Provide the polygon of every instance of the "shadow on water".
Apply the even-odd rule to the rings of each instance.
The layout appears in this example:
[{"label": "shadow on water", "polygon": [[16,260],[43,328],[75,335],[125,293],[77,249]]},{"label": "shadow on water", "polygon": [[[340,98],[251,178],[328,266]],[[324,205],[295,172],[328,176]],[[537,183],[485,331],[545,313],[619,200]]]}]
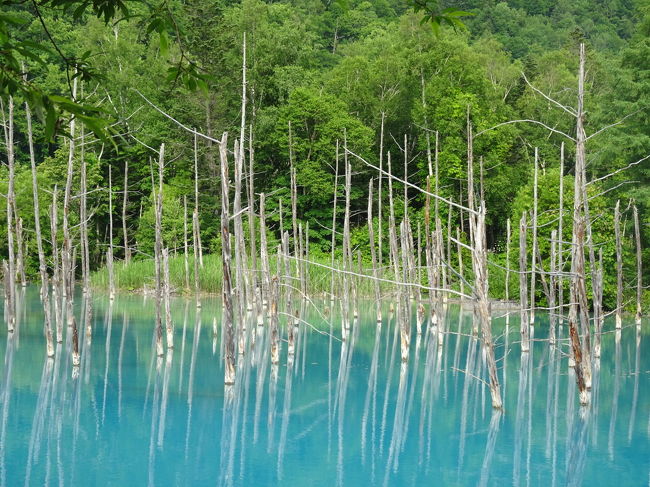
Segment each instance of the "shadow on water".
[{"label": "shadow on water", "polygon": [[[401,361],[399,319],[387,308],[378,324],[374,305],[361,306],[343,341],[340,314],[315,312],[302,302],[297,326],[291,316],[279,318],[280,362],[271,364],[269,324],[250,311],[244,314],[247,324],[240,338],[245,347],[237,357],[236,382],[223,387],[223,336],[220,301],[205,299],[199,309],[180,299],[171,303],[177,338],[164,357],[157,357],[153,337],[153,309],[151,301],[135,296],[119,296],[112,302],[96,295],[75,300],[74,312],[80,324],[81,364],[73,368],[71,329],[64,325],[64,340],[56,346],[54,358],[45,359],[41,304],[35,288],[16,294],[19,311],[15,332],[0,337],[3,369],[0,390],[0,485],[167,485],[215,483],[224,486],[265,485],[481,485],[639,485],[647,482],[650,468],[650,352],[646,333],[631,325],[613,333],[613,323],[604,322],[601,357],[594,365],[591,406],[579,406],[573,370],[569,365],[566,331],[558,324],[555,346],[545,339],[548,317],[538,312],[529,351],[521,353],[518,314],[495,318],[496,351],[504,401],[504,412],[492,412],[487,382],[488,372],[481,342],[473,332],[473,316],[452,305],[438,315],[447,321],[422,323],[421,334],[413,332],[408,361]],[[413,316],[430,316],[413,306]],[[292,332],[295,347],[287,347]],[[214,326],[204,329],[203,320]]]}]

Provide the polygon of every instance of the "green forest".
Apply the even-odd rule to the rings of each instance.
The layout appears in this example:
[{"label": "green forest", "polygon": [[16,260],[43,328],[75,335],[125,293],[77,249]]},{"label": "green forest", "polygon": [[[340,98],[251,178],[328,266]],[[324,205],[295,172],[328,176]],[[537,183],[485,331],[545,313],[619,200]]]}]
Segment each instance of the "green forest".
[{"label": "green forest", "polygon": [[[26,101],[33,104],[33,144],[46,255],[52,255],[49,207],[57,191],[60,205],[67,174],[72,119],[77,119],[70,212],[73,241],[79,237],[81,191],[86,187],[90,265],[100,284],[108,246],[113,245],[116,260],[130,259],[142,283],[153,275],[153,257],[158,148],[165,143],[162,237],[173,256],[182,253],[189,238],[184,208],[198,208],[201,247],[208,261],[221,253],[219,148],[206,137],[196,137],[188,128],[218,140],[225,131],[234,142],[242,125],[242,62],[246,59],[245,109],[246,161],[253,159],[255,194],[265,193],[269,247],[274,250],[283,230],[292,230],[290,163],[296,167],[297,219],[308,228],[310,259],[328,261],[333,240],[339,250],[343,225],[343,144],[361,158],[352,158],[351,245],[370,263],[367,204],[370,179],[378,187],[376,167],[391,157],[395,177],[426,189],[431,153],[436,151],[439,170],[436,186],[439,196],[464,204],[467,200],[467,120],[473,128],[476,190],[482,193],[487,208],[486,231],[490,263],[490,296],[505,298],[505,267],[516,267],[520,216],[532,212],[536,151],[539,165],[538,222],[540,269],[549,267],[551,231],[558,228],[561,183],[564,189],[563,241],[571,243],[574,162],[579,45],[586,44],[585,120],[588,190],[595,248],[602,253],[605,308],[616,308],[616,249],[613,209],[620,200],[626,307],[633,309],[637,270],[632,207],[640,213],[644,282],[650,279],[650,67],[650,4],[649,0],[559,1],[446,1],[438,7],[463,10],[462,25],[430,22],[406,0],[359,1],[169,0],[155,7],[127,1],[129,16],[100,8],[122,2],[79,2],[86,9],[74,10],[69,2],[24,2],[1,0],[0,51],[13,45],[25,79],[19,80],[6,63],[0,78],[4,138],[0,148],[0,193],[8,195],[9,103],[13,103],[13,149],[15,156],[15,219],[24,230],[22,249],[27,279],[37,279],[39,264],[34,235],[34,207]],[[396,218],[401,219],[407,207],[414,231],[427,217],[425,196],[410,186],[394,183]],[[464,241],[469,241],[467,215],[440,205],[440,220]],[[0,204],[0,256],[7,258],[7,206]],[[388,217],[379,220],[376,207],[372,216],[376,232],[382,226],[384,254],[388,246]],[[338,189],[337,230],[332,240],[332,213],[335,185]],[[518,297],[518,277],[511,275],[509,299]],[[218,291],[219,285],[203,275],[204,289]],[[459,263],[455,244],[447,258]],[[545,302],[541,278],[538,287],[539,302]],[[166,22],[158,20],[156,9],[164,9]],[[383,201],[388,207],[387,183],[384,178]],[[470,257],[464,258],[467,274],[472,272]],[[179,256],[174,267],[183,272]],[[513,229],[507,240],[508,218]],[[180,289],[185,278],[175,280]]]}]

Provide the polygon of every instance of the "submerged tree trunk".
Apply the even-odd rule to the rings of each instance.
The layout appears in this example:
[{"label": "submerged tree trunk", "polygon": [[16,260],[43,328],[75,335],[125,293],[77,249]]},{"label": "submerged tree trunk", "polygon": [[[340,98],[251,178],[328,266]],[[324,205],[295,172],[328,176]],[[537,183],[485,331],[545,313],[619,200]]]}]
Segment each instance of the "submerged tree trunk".
[{"label": "submerged tree trunk", "polygon": [[[126,264],[130,263],[131,257],[131,249],[129,245],[127,225],[127,221],[126,214],[127,216],[128,196],[128,171],[129,167],[128,162],[128,158],[125,159],[124,175],[124,179],[122,213],[122,228],[123,232],[124,252],[124,259]],[[185,209],[186,211],[186,204]]]},{"label": "submerged tree trunk", "polygon": [[222,272],[223,276],[222,293],[223,291],[223,326],[225,330],[225,367],[224,384],[234,384],[236,376],[235,361],[235,354],[232,295],[231,266],[230,236],[229,227],[230,212],[229,195],[229,171],[227,155],[227,135],[225,132],[219,145],[221,166],[221,198],[222,202],[221,215]]},{"label": "submerged tree trunk", "polygon": [[15,327],[16,319],[15,286],[15,260],[14,237],[14,218],[13,213],[15,206],[15,170],[13,134],[14,121],[13,114],[14,106],[12,97],[9,97],[8,108],[8,121],[4,116],[4,108],[2,111],[4,121],[8,171],[8,185],[6,201],[7,229],[7,241],[8,251],[7,276],[5,290],[7,305],[7,326],[9,332],[13,332]]},{"label": "submerged tree trunk", "polygon": [[480,322],[480,326],[487,363],[492,404],[494,409],[502,409],[503,405],[494,350],[491,326],[491,317],[488,288],[487,245],[485,231],[485,217],[486,213],[485,202],[482,201],[477,215],[470,213],[470,223],[474,228],[472,232],[474,236],[473,263],[475,278],[475,291],[477,312]]},{"label": "submerged tree trunk", "polygon": [[55,353],[53,341],[51,311],[51,305],[49,297],[49,279],[47,271],[47,264],[44,253],[40,219],[40,208],[38,190],[38,183],[32,132],[32,125],[31,112],[28,104],[25,102],[25,107],[27,123],[27,130],[31,169],[35,226],[35,231],[39,263],[39,272],[41,280],[41,298],[44,310],[44,332],[46,340],[46,352],[48,357],[53,357]]},{"label": "submerged tree trunk", "polygon": [[521,352],[529,352],[529,332],[530,328],[528,316],[528,308],[526,260],[527,256],[526,245],[526,215],[524,211],[520,221],[519,246],[519,270],[521,319],[520,320],[521,344]]},{"label": "submerged tree trunk", "polygon": [[164,156],[164,144],[161,144],[159,153],[158,172],[158,189],[154,192],[156,208],[155,209],[155,246],[154,250],[155,258],[155,277],[156,317],[155,334],[156,352],[158,357],[163,357],[164,351],[162,333],[162,295],[163,291],[162,287],[162,244],[162,222],[163,200],[163,178]]},{"label": "submerged tree trunk", "polygon": [[615,207],[614,220],[616,247],[616,263],[617,285],[616,302],[615,323],[616,329],[622,329],[623,289],[623,273],[622,250],[621,233],[620,222],[621,218],[620,207],[620,200],[618,200]]},{"label": "submerged tree trunk", "polygon": [[534,167],[533,200],[532,229],[532,249],[531,266],[530,289],[530,311],[529,316],[531,326],[535,320],[536,292],[536,262],[538,250],[537,224],[538,210],[538,148],[535,147]]},{"label": "submerged tree trunk", "polygon": [[637,274],[636,297],[636,311],[635,318],[636,324],[639,328],[641,324],[642,310],[641,303],[643,286],[642,285],[642,252],[640,230],[638,211],[636,204],[633,208],[634,225],[635,231],[636,254]]}]

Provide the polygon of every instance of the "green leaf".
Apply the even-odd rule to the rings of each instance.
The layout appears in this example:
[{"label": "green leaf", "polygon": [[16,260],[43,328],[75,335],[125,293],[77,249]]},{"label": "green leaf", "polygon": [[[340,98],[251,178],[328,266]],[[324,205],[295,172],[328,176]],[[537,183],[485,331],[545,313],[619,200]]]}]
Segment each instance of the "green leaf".
[{"label": "green leaf", "polygon": [[168,56],[169,52],[169,38],[166,32],[163,32],[159,34],[160,47],[160,52],[161,56],[166,57]]}]

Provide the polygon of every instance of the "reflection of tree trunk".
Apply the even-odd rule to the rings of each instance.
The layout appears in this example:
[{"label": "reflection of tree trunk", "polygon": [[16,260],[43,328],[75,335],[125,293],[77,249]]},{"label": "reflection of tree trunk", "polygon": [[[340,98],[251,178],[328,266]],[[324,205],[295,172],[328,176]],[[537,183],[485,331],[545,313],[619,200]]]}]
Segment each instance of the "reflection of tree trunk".
[{"label": "reflection of tree trunk", "polygon": [[193,335],[193,339],[189,373],[187,399],[188,408],[186,432],[185,443],[185,459],[187,462],[189,451],[189,442],[191,430],[192,409],[193,403],[194,377],[195,373],[196,359],[200,337],[201,329],[201,309],[197,308]]},{"label": "reflection of tree trunk", "polygon": [[42,437],[42,433],[45,423],[49,406],[48,401],[52,387],[52,375],[54,364],[53,358],[48,357],[44,363],[39,390],[29,442],[28,452],[28,456],[26,464],[25,483],[26,486],[30,485],[32,465],[39,461],[34,459],[41,447]]},{"label": "reflection of tree trunk", "polygon": [[15,350],[14,334],[8,334],[7,339],[5,353],[5,373],[3,379],[3,387],[0,394],[2,401],[2,412],[0,430],[0,483],[7,486],[6,477],[7,473],[6,462],[6,444],[9,410],[11,399],[14,354]]},{"label": "reflection of tree trunk", "polygon": [[485,453],[481,470],[481,476],[479,485],[483,487],[488,485],[489,478],[494,451],[499,431],[502,414],[500,410],[495,410],[492,414],[489,429]]},{"label": "reflection of tree trunk", "polygon": [[574,427],[569,440],[567,458],[566,486],[570,487],[578,487],[583,485],[589,438],[589,427],[590,423],[589,419],[590,413],[585,407],[574,421],[577,423]]},{"label": "reflection of tree trunk", "polygon": [[[108,378],[110,363],[110,354],[112,330],[113,301],[109,299],[106,317],[106,332],[105,355],[105,363],[104,386],[102,406],[102,426],[104,423],[105,419],[108,382]],[[88,308],[89,304],[86,305]]]},{"label": "reflection of tree trunk", "polygon": [[362,418],[361,431],[361,452],[362,464],[365,464],[366,443],[368,418],[370,413],[370,402],[376,400],[377,375],[378,367],[379,349],[381,334],[381,328],[380,326],[376,328],[375,335],[375,341],[372,358],[370,371],[364,404],[364,410]]},{"label": "reflection of tree trunk", "polygon": [[405,415],[406,395],[408,383],[408,363],[402,362],[400,365],[400,378],[394,414],[394,421],[390,446],[386,463],[386,468],[384,480],[384,485],[388,485],[388,481],[391,470],[397,471],[399,462],[399,453],[402,445],[405,432],[403,428],[405,420]]},{"label": "reflection of tree trunk", "polygon": [[632,440],[632,436],[634,429],[638,399],[639,389],[640,361],[640,352],[641,330],[637,327],[636,336],[636,344],[634,381],[633,396],[628,431],[628,444],[631,444]]},{"label": "reflection of tree trunk", "polygon": [[619,399],[621,376],[620,372],[621,364],[621,346],[620,339],[621,331],[617,329],[615,339],[615,363],[613,381],[614,387],[612,395],[612,401],[611,414],[608,439],[608,452],[610,461],[614,462],[614,447],[616,424],[617,420]]},{"label": "reflection of tree trunk", "polygon": [[[293,373],[293,359],[288,357],[285,379],[285,390],[283,402],[283,408],[282,419],[278,449],[277,480],[281,483],[284,477],[284,460],[287,438],[287,434],[291,413],[291,397]],[[292,323],[288,323],[288,327],[292,327]]]},{"label": "reflection of tree trunk", "polygon": [[156,470],[155,460],[156,442],[156,428],[158,423],[160,394],[160,374],[156,371],[155,373],[154,394],[151,412],[150,440],[149,443],[148,470],[148,487],[154,487],[156,484],[155,478]]},{"label": "reflection of tree trunk", "polygon": [[260,414],[264,388],[267,372],[269,360],[265,360],[264,356],[267,352],[269,344],[268,335],[265,328],[261,327],[257,327],[258,341],[257,348],[260,354],[260,358],[258,361],[259,366],[257,370],[255,401],[254,423],[253,430],[253,444],[257,444],[259,433],[259,428]]},{"label": "reflection of tree trunk", "polygon": [[478,341],[474,337],[470,337],[468,343],[468,348],[465,366],[465,374],[463,382],[463,386],[460,423],[459,443],[458,466],[458,472],[463,472],[465,452],[465,447],[467,428],[468,409],[469,405],[469,392],[470,382],[475,379],[470,378],[473,373],[476,360],[476,350]]},{"label": "reflection of tree trunk", "polygon": [[[128,327],[128,315],[125,313],[123,316],[122,328],[118,358],[118,418],[121,418],[122,406],[122,362],[123,356],[126,331]],[[182,373],[182,366],[181,371]]]},{"label": "reflection of tree trunk", "polygon": [[169,389],[169,382],[172,368],[173,348],[168,348],[166,355],[166,360],[163,378],[163,384],[158,428],[157,445],[159,449],[163,449],[166,422],[167,408]]},{"label": "reflection of tree trunk", "polygon": [[527,402],[526,395],[529,385],[528,383],[531,354],[527,353],[521,355],[521,363],[519,373],[519,380],[517,400],[517,407],[515,415],[514,449],[513,468],[513,485],[520,485],[521,461],[523,446],[523,432],[526,403]]}]

